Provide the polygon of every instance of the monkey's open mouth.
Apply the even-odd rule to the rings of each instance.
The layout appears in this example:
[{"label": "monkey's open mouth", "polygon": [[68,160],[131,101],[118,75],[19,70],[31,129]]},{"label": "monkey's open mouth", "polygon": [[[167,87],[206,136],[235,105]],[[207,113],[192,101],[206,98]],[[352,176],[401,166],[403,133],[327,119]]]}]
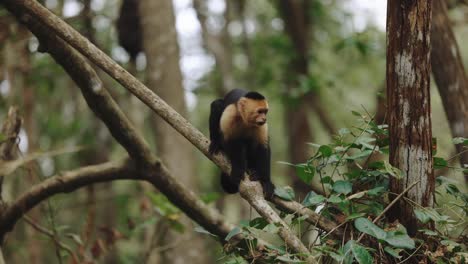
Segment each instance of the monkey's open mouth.
[{"label": "monkey's open mouth", "polygon": [[257,125],[260,126],[264,125],[266,122],[267,121],[262,121],[260,122],[256,122]]}]

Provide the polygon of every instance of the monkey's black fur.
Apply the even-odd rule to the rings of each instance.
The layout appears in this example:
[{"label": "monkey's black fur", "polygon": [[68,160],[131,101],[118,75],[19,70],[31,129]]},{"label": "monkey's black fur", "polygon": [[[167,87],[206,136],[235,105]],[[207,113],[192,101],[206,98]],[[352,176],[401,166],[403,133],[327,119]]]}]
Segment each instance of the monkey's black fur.
[{"label": "monkey's black fur", "polygon": [[226,154],[230,161],[232,166],[231,174],[221,173],[221,185],[225,192],[232,194],[238,192],[240,182],[245,172],[250,175],[251,180],[260,181],[263,187],[264,192],[267,197],[273,196],[274,190],[274,186],[270,178],[270,168],[271,152],[269,142],[264,143],[258,142],[257,138],[250,136],[250,133],[243,133],[238,137],[227,140],[223,136],[226,131],[222,131],[220,123],[223,113],[228,106],[236,103],[243,97],[258,101],[262,101],[266,98],[258,92],[250,92],[240,89],[234,89],[225,95],[224,99],[217,99],[211,103],[211,109],[209,121],[210,135],[211,142],[208,150],[212,154],[222,151]]}]

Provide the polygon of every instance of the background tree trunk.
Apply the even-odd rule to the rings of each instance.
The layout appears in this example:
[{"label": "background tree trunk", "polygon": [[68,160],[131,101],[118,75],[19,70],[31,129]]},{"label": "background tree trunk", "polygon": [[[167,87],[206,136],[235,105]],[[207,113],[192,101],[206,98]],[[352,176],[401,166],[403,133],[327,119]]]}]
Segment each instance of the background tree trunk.
[{"label": "background tree trunk", "polygon": [[[445,0],[433,0],[433,16],[431,32],[431,42],[432,44],[431,57],[432,70],[439,93],[441,97],[453,137],[468,137],[468,81],[459,50],[454,34],[450,25],[450,21],[447,12],[447,8]],[[461,165],[468,164],[468,152],[466,151],[460,155]],[[459,144],[455,146],[458,153],[463,152],[463,146]],[[465,179],[468,183],[468,174],[465,172]]]},{"label": "background tree trunk", "polygon": [[[175,19],[172,1],[168,0],[155,1],[151,0],[140,1],[139,8],[143,32],[143,47],[147,58],[146,81],[148,86],[152,89],[164,100],[183,116],[187,117],[187,111],[179,61],[180,56],[175,25]],[[154,128],[156,142],[158,153],[163,161],[174,175],[178,175],[182,183],[193,190],[197,188],[197,179],[193,178],[194,172],[194,156],[193,149],[187,140],[178,133],[162,119],[153,114],[152,124]],[[163,253],[162,263],[207,263],[203,242],[200,237],[196,236],[188,244],[180,236],[176,238],[174,232],[170,231],[164,239],[164,243],[174,243],[176,245]],[[193,236],[194,232],[190,221],[185,219],[186,228],[184,236]],[[152,248],[147,262],[153,263],[152,258],[160,253]]]},{"label": "background tree trunk", "polygon": [[[430,104],[430,39],[431,1],[419,0],[413,1],[394,0],[396,1],[388,1],[387,12],[387,85],[389,129],[390,135],[390,163],[401,170],[403,177],[399,180],[391,178],[391,192],[400,193],[407,187],[416,181],[420,182],[406,194],[407,198],[423,206],[429,206],[433,205],[434,183],[432,153],[431,111]],[[414,234],[417,230],[417,221],[413,212],[413,205],[403,200],[399,200],[399,206],[394,206],[388,215],[392,219],[397,219],[406,226],[410,234]]]},{"label": "background tree trunk", "polygon": [[[298,80],[300,76],[304,76],[308,74],[308,26],[306,2],[304,1],[284,0],[286,1],[279,1],[279,11],[285,24],[285,33],[290,39],[294,48],[294,54],[290,60],[291,69],[286,71],[287,78],[286,83],[289,92],[299,85]],[[302,96],[295,105],[287,104],[285,114],[285,121],[287,129],[290,162],[295,164],[305,162],[309,157],[309,147],[306,143],[312,141],[312,134],[308,118],[308,109],[305,100],[305,96]],[[294,190],[303,197],[312,189],[296,176],[293,181]],[[295,169],[291,169],[291,175],[295,175]]]}]

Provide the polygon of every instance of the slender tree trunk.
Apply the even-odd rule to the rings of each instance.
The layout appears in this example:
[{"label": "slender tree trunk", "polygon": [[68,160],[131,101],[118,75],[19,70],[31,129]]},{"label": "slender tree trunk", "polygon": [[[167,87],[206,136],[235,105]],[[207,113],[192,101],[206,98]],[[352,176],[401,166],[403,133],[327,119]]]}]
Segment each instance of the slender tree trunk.
[{"label": "slender tree trunk", "polygon": [[[430,43],[431,1],[421,0],[411,1],[395,0],[388,1],[387,14],[387,98],[390,139],[390,163],[402,171],[402,178],[398,180],[394,178],[391,179],[391,190],[395,193],[400,193],[411,184],[420,181],[415,187],[408,191],[407,198],[423,206],[433,206],[434,184],[432,152],[431,112],[430,103]],[[406,226],[410,234],[414,234],[417,230],[417,220],[413,212],[413,205],[403,199],[389,213],[390,219],[397,219]]]},{"label": "slender tree trunk", "polygon": [[233,53],[231,43],[232,42],[228,31],[228,26],[231,19],[230,11],[231,7],[230,1],[226,1],[226,9],[224,14],[225,24],[222,30],[218,34],[214,34],[208,29],[207,18],[208,12],[205,0],[193,0],[193,5],[197,15],[201,28],[201,32],[204,45],[209,52],[214,56],[216,64],[216,68],[219,69],[220,77],[220,85],[216,85],[218,95],[222,97],[229,91],[235,87],[234,73],[233,68]]},{"label": "slender tree trunk", "polygon": [[[442,99],[443,104],[450,126],[453,137],[468,137],[468,81],[459,50],[454,34],[450,26],[450,21],[447,12],[446,0],[433,0],[433,16],[431,34],[431,42],[432,44],[431,57],[432,70],[439,93]],[[465,148],[465,152],[460,155],[460,160],[461,164],[468,164],[468,152]],[[463,146],[459,144],[455,146],[459,154],[463,151]],[[465,173],[465,179],[468,183],[468,173]]]},{"label": "slender tree trunk", "polygon": [[[143,46],[147,59],[147,65],[146,74],[148,87],[152,88],[157,94],[183,116],[187,116],[187,112],[182,81],[182,76],[179,64],[180,55],[175,24],[175,19],[172,1],[168,0],[155,1],[151,0],[140,1],[139,8],[143,32]],[[155,129],[155,139],[160,157],[174,175],[178,175],[183,183],[191,189],[197,189],[197,179],[193,178],[194,166],[194,154],[191,144],[158,116],[153,115],[152,124]],[[162,263],[206,263],[206,250],[200,237],[195,235],[190,243],[182,242],[164,252]],[[180,235],[170,232],[165,238],[163,243],[168,244],[181,240]],[[193,228],[189,220],[185,218],[186,230],[184,235],[194,235]],[[151,257],[160,254],[153,246],[150,255],[149,263],[153,263]]]},{"label": "slender tree trunk", "polygon": [[[289,91],[297,87],[299,77],[308,74],[308,23],[306,12],[306,4],[304,1],[287,0],[283,1],[279,1],[279,10],[285,24],[285,33],[289,36],[294,48],[294,55],[290,62],[292,67],[287,73],[287,85]],[[288,139],[289,156],[292,163],[302,163],[310,157],[309,148],[305,143],[311,141],[312,137],[311,129],[308,120],[308,108],[304,95],[296,105],[286,104],[285,120],[287,129]],[[311,190],[311,187],[304,183],[303,181],[296,177],[293,183],[294,190],[303,197]],[[291,174],[295,175],[295,170],[291,169]]]}]

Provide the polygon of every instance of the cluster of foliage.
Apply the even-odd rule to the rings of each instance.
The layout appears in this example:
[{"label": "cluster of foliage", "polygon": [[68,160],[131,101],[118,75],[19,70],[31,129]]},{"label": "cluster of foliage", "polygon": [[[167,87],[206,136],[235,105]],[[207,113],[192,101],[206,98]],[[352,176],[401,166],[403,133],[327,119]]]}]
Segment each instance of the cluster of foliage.
[{"label": "cluster of foliage", "polygon": [[[443,176],[437,178],[437,188],[438,198],[448,200],[442,204],[437,203],[435,208],[425,208],[406,198],[402,198],[414,205],[415,214],[422,224],[427,224],[427,228],[421,229],[415,237],[411,238],[402,224],[389,221],[385,216],[385,210],[396,195],[390,192],[389,183],[391,177],[402,178],[402,172],[389,164],[384,158],[388,151],[388,131],[386,125],[378,125],[368,115],[352,112],[359,117],[363,125],[350,129],[341,129],[330,145],[311,145],[318,148],[315,154],[304,164],[288,164],[296,167],[297,176],[310,185],[316,177],[321,186],[321,193],[311,191],[302,201],[303,205],[319,213],[323,217],[337,222],[337,227],[345,231],[345,235],[339,239],[326,232],[320,231],[310,243],[313,253],[321,262],[334,260],[340,263],[375,263],[387,263],[402,262],[414,256],[436,263],[466,263],[468,256],[466,249],[467,236],[464,235],[468,210],[468,194],[461,192],[451,180]],[[262,217],[247,221],[243,221],[225,239],[227,241],[238,233],[249,239],[251,252],[240,249],[236,253],[272,262],[283,261],[290,263],[301,263],[301,256],[288,253],[284,243],[277,233],[279,227],[267,223]],[[302,237],[315,227],[305,222],[307,216],[282,213],[283,220]],[[276,189],[276,195],[286,200],[295,200],[295,194],[292,188],[285,187]],[[449,162],[441,157],[434,157],[435,169],[449,166]],[[467,145],[468,139],[456,138],[455,143]],[[228,258],[227,263],[241,263],[241,258]],[[260,244],[264,254],[260,254],[254,249],[258,249]]]}]

